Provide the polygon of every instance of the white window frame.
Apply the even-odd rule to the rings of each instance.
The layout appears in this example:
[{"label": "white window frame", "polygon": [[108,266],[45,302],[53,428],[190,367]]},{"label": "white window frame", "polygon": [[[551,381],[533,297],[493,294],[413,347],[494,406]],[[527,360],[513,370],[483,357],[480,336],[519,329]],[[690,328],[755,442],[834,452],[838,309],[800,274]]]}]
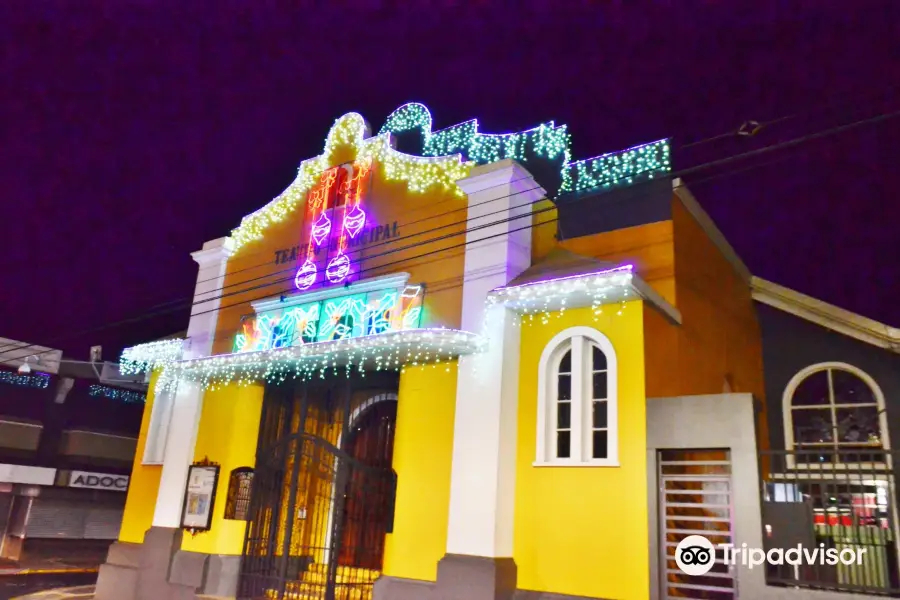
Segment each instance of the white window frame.
[{"label": "white window frame", "polygon": [[[611,341],[598,330],[583,326],[568,328],[556,335],[545,347],[540,358],[538,370],[538,399],[536,459],[533,466],[586,467],[619,467],[618,418],[618,366],[617,355]],[[592,399],[589,392],[592,388],[591,354],[584,351],[592,344],[597,345],[605,354],[607,362],[607,458],[595,459],[591,457],[592,423]],[[572,351],[571,433],[571,458],[555,458],[557,373],[560,360],[569,347]]]},{"label": "white window frame", "polygon": [[[842,362],[822,362],[805,367],[796,373],[786,385],[782,399],[783,422],[785,441],[785,448],[789,451],[796,451],[793,430],[793,397],[800,384],[808,377],[818,372],[832,370],[842,370],[850,373],[858,377],[869,386],[873,394],[878,412],[878,418],[883,450],[888,452],[891,447],[890,443],[885,400],[882,390],[875,380],[866,372],[850,364]],[[855,469],[871,463],[843,463],[835,464],[816,464],[816,470],[838,470],[850,468]],[[789,455],[787,462],[788,468],[797,468],[795,455]],[[833,392],[829,388],[829,402],[827,406],[834,410]],[[840,448],[839,444],[827,448]],[[873,450],[880,450],[873,446]]]}]

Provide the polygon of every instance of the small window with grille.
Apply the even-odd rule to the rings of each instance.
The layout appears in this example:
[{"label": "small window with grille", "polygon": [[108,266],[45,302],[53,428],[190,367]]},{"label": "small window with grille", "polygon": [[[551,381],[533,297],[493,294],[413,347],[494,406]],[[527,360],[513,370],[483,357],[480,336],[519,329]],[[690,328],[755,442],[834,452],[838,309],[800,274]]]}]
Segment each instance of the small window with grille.
[{"label": "small window with grille", "polygon": [[248,467],[242,467],[233,470],[230,475],[228,492],[226,502],[224,518],[234,520],[247,520],[248,516],[250,499],[254,470]]}]

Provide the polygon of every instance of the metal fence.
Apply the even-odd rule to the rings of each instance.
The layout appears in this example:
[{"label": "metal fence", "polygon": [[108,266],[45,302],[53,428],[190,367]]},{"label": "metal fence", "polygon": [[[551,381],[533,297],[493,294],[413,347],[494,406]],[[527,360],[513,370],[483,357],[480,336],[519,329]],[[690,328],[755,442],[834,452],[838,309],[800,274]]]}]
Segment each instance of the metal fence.
[{"label": "metal fence", "polygon": [[767,584],[894,597],[900,597],[900,569],[898,565],[898,548],[897,507],[894,466],[897,456],[891,452],[871,449],[847,451],[828,448],[827,453],[820,450],[762,451],[760,457],[762,483],[763,539],[767,554],[781,564],[766,564]]}]

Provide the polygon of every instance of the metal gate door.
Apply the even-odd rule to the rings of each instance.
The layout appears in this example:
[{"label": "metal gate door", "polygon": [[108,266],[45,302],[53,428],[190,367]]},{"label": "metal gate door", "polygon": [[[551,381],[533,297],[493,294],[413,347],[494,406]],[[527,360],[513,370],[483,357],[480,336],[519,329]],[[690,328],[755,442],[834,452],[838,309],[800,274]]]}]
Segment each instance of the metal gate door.
[{"label": "metal gate door", "polygon": [[663,599],[729,600],[737,599],[734,566],[725,566],[721,552],[717,548],[716,562],[707,574],[700,576],[689,576],[680,570],[675,561],[675,549],[680,541],[691,535],[705,536],[715,547],[719,544],[733,544],[730,458],[727,450],[689,450],[685,451],[663,451],[659,453],[660,562],[659,569]]},{"label": "metal gate door", "polygon": [[[342,449],[359,447],[350,443],[354,435],[340,436],[340,431],[349,431],[350,384],[344,387],[324,390],[309,389],[304,385],[298,398],[290,388],[267,391],[263,412],[238,595],[243,600],[369,600],[373,583],[380,573],[384,538],[392,524],[395,477],[389,466],[392,439],[383,435],[369,436],[383,446],[381,456],[388,460],[371,461]],[[353,432],[362,428],[354,425]]]}]

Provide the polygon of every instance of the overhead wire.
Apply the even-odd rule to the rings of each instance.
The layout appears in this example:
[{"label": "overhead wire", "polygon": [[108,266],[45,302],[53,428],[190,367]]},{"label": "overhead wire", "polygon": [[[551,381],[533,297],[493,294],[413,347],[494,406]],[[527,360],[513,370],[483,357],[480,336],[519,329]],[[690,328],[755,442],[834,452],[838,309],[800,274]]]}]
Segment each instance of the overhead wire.
[{"label": "overhead wire", "polygon": [[[798,111],[779,117],[759,122],[746,120],[743,124],[756,123],[756,133],[772,126],[791,121],[804,116],[811,116],[824,111],[832,111],[852,103],[858,107],[862,101],[893,91],[900,90],[900,84],[877,91],[872,90],[862,95],[846,93],[836,97],[830,96],[829,101],[810,110]],[[692,141],[684,144],[672,146],[671,151],[683,150],[711,143],[728,138],[733,138],[740,135],[743,125],[723,133]],[[430,215],[426,217],[412,221],[398,223],[398,227],[406,227],[468,209],[483,203],[469,205]],[[455,200],[455,197],[449,197],[426,206],[416,207],[406,212],[416,212],[432,208],[437,204],[441,204]],[[267,261],[248,266],[231,272],[232,276],[237,273],[265,267],[270,265],[271,261]],[[484,202],[495,202],[506,197],[498,197]],[[263,254],[260,252],[253,255]],[[421,232],[413,235],[420,235]]]},{"label": "overhead wire", "polygon": [[[682,177],[695,172],[730,164],[738,160],[757,156],[770,152],[794,147],[805,142],[840,133],[856,127],[879,122],[900,116],[900,110],[887,113],[883,113],[867,118],[749,151],[707,162],[667,174],[668,178]],[[264,284],[191,303],[177,306],[167,310],[150,313],[108,324],[56,339],[68,339],[111,328],[136,322],[182,310],[189,307],[260,289],[271,287],[293,279],[289,277]],[[524,214],[481,225],[400,248],[395,248],[379,254],[365,257],[367,261],[389,254],[399,252],[445,239],[516,220],[537,215],[557,209],[555,205]],[[433,254],[465,246],[471,242],[467,242],[427,252],[422,254],[360,271],[381,270],[399,263],[405,262]],[[559,217],[480,239],[473,241],[480,242],[501,235],[558,221]],[[0,348],[0,352],[16,351],[34,347],[37,344],[26,344],[19,346],[10,346]],[[568,206],[596,196],[598,194],[589,194],[569,201]],[[35,353],[25,353],[20,358],[25,358],[36,355]],[[280,273],[275,271],[265,277],[271,277]],[[648,182],[644,181],[633,185],[639,186]],[[246,304],[246,299],[236,305]],[[224,310],[221,306],[215,310]],[[720,176],[731,175],[726,173]]]}]

